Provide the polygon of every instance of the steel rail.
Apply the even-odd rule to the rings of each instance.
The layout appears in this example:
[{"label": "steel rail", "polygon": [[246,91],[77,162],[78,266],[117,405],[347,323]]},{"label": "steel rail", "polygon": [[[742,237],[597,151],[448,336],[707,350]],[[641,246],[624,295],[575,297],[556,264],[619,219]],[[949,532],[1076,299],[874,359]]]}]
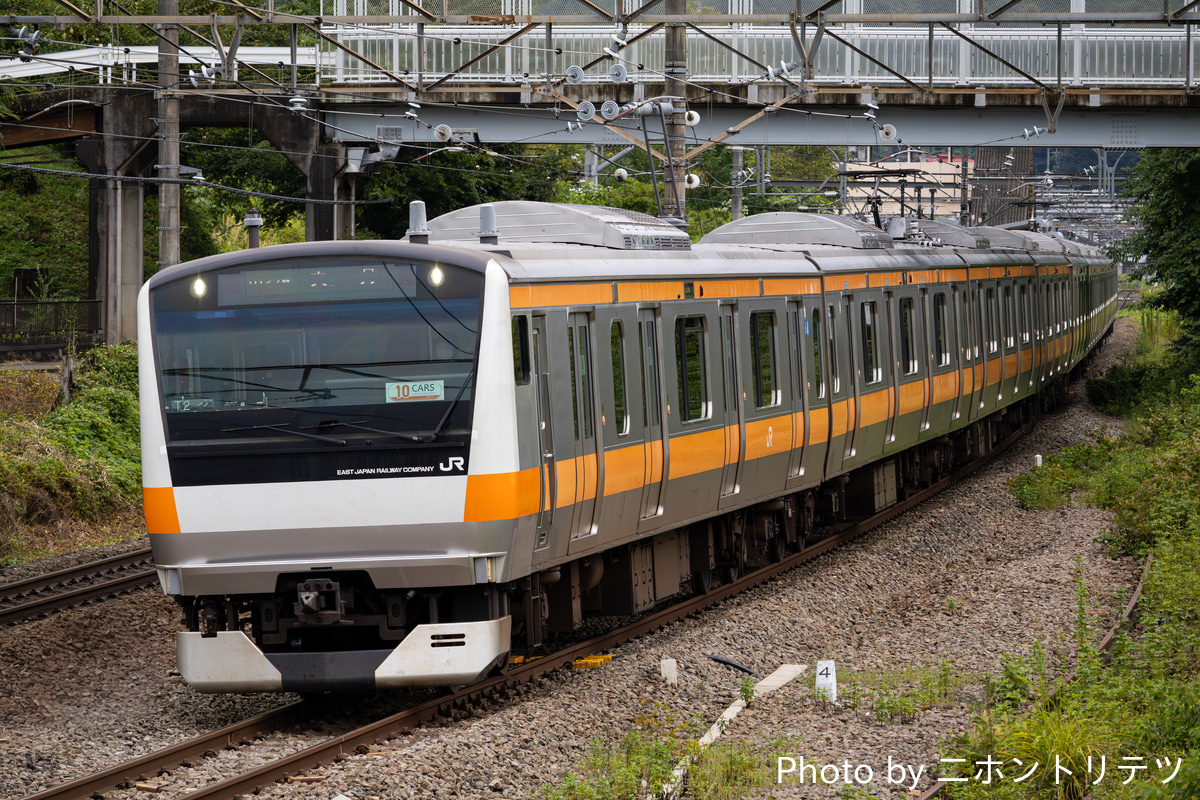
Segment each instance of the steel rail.
[{"label": "steel rail", "polygon": [[28,795],[22,800],[63,800],[67,798],[91,798],[107,790],[111,791],[126,785],[130,787],[141,775],[158,774],[161,770],[177,768],[190,760],[204,757],[206,752],[241,743],[261,733],[269,733],[305,716],[312,706],[309,701],[298,701],[244,721],[232,724],[213,732],[146,755],[96,773]]},{"label": "steel rail", "polygon": [[[120,571],[130,569],[149,560],[151,551],[147,548],[0,586],[0,602],[11,604],[0,610],[0,625],[10,625],[25,619],[42,616],[54,611],[84,604],[155,583],[157,579],[154,569],[140,569],[116,575]],[[62,591],[67,585],[90,580],[89,585]],[[25,602],[12,605],[16,600],[28,596],[33,596]]]},{"label": "steel rail", "polygon": [[51,612],[85,604],[101,599],[105,599],[134,589],[148,587],[157,583],[157,572],[153,569],[134,572],[67,592],[61,592],[47,597],[35,599],[23,604],[0,610],[0,625],[16,623],[21,620],[45,615]]}]

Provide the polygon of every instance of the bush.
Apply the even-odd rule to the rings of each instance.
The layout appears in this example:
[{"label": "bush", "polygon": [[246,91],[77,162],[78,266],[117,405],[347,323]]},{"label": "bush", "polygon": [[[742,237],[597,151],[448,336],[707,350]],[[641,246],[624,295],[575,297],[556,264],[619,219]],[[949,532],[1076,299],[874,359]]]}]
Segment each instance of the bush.
[{"label": "bush", "polygon": [[[23,525],[41,525],[76,519],[95,521],[135,508],[140,496],[140,436],[137,397],[136,349],[130,344],[96,348],[88,352],[77,371],[72,401],[34,420],[15,413],[0,423],[0,560],[12,558],[17,548],[15,532]],[[24,393],[21,406],[36,410],[38,404],[29,399],[35,392]]]}]

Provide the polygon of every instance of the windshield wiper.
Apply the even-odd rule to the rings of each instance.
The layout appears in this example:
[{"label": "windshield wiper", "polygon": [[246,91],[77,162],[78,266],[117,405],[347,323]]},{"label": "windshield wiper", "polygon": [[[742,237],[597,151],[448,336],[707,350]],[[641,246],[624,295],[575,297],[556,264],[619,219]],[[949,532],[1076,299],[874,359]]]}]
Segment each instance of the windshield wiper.
[{"label": "windshield wiper", "polygon": [[241,426],[225,429],[221,429],[221,432],[233,432],[255,430],[271,430],[285,433],[296,436],[325,442],[343,446],[347,445],[346,440],[306,433],[285,427],[287,423],[281,423],[279,424],[245,426]]},{"label": "windshield wiper", "polygon": [[464,381],[458,392],[441,419],[438,424],[429,435],[428,441],[435,441],[442,431],[448,422],[452,413],[463,395],[468,385],[472,384],[478,365],[477,359],[471,371]]},{"label": "windshield wiper", "polygon": [[411,434],[374,428],[362,425],[362,421],[350,422],[335,420],[325,420],[316,425],[306,426],[305,430],[318,429],[336,426],[343,426],[378,434],[399,438],[415,442],[424,442],[429,441],[428,434]]}]

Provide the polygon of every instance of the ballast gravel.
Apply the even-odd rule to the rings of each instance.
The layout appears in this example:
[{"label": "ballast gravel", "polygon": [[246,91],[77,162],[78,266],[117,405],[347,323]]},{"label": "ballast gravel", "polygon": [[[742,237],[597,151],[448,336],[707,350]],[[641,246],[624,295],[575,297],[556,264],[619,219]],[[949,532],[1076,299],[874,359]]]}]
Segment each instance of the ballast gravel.
[{"label": "ballast gravel", "polygon": [[[766,675],[782,664],[807,664],[808,673],[772,695],[758,698],[725,729],[724,738],[816,765],[871,766],[875,781],[859,788],[876,797],[909,797],[932,784],[944,742],[969,729],[981,675],[998,673],[1003,655],[1026,656],[1037,643],[1057,668],[1068,668],[1077,616],[1076,575],[1082,575],[1096,640],[1119,611],[1138,577],[1134,562],[1108,559],[1098,540],[1111,521],[1105,513],[1079,504],[1043,512],[1019,509],[1006,484],[1032,467],[1035,454],[1049,455],[1074,442],[1119,433],[1120,421],[1100,414],[1075,395],[1065,409],[1043,418],[1032,433],[971,478],[871,533],[712,610],[618,648],[610,664],[590,670],[563,670],[481,705],[315,771],[302,782],[264,786],[258,798],[329,800],[340,794],[355,799],[532,797],[580,770],[593,740],[615,741],[641,724],[669,728],[693,724],[697,738],[737,697],[744,674],[707,658],[715,654]],[[157,589],[0,630],[0,797],[18,797],[113,765],[281,705],[294,696],[201,695],[173,675],[178,610]],[[336,717],[278,733],[163,776],[129,776],[158,783],[160,792],[116,791],[108,798],[174,798],[372,719],[372,709],[392,709],[430,696],[417,693],[359,699]],[[864,708],[831,707],[814,694],[813,675],[818,660],[834,660],[842,687],[854,678],[944,664],[963,684],[952,700],[921,713],[914,723],[880,723]],[[1135,329],[1128,320],[1118,320],[1092,371],[1101,371],[1130,351]],[[830,785],[784,784],[757,791],[778,798],[832,797],[847,787],[841,778]],[[923,771],[901,783],[887,783],[889,761]],[[659,675],[665,657],[678,661],[679,683],[668,686]]]}]

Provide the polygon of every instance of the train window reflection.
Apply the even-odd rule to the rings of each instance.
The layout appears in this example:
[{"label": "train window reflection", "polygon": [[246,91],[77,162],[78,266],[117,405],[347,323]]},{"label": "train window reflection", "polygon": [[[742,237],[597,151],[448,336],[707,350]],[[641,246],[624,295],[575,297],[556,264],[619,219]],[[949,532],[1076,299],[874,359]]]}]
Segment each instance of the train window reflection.
[{"label": "train window reflection", "polygon": [[877,304],[873,302],[865,302],[861,305],[862,331],[862,348],[864,363],[864,376],[867,384],[877,383],[882,380],[882,372],[878,350],[877,331]]},{"label": "train window reflection", "polygon": [[774,345],[775,317],[774,313],[755,312],[751,316],[751,325],[752,337],[751,344],[755,383],[755,400],[756,408],[763,408],[778,405],[780,401],[780,394],[777,390],[775,349]]},{"label": "train window reflection", "polygon": [[706,366],[706,332],[703,317],[681,317],[676,320],[675,340],[677,367],[677,384],[681,420],[685,422],[706,419],[708,406],[708,382]]},{"label": "train window reflection", "polygon": [[822,338],[821,326],[822,322],[820,309],[814,309],[812,315],[812,347],[813,357],[811,362],[813,373],[813,382],[818,388],[817,397],[823,399],[826,395],[826,387],[824,370],[822,368],[821,348]]},{"label": "train window reflection", "polygon": [[630,422],[626,397],[626,387],[623,324],[618,320],[613,320],[610,331],[610,341],[614,398],[614,412],[617,434],[621,436],[629,434]]},{"label": "train window reflection", "polygon": [[946,293],[937,293],[934,297],[934,333],[935,357],[939,366],[945,366],[949,364],[950,358],[950,352],[947,328]]},{"label": "train window reflection", "polygon": [[900,323],[901,329],[900,333],[901,361],[904,374],[909,375],[915,374],[918,370],[918,362],[916,356],[914,314],[914,304],[912,298],[902,298],[900,302]]}]

